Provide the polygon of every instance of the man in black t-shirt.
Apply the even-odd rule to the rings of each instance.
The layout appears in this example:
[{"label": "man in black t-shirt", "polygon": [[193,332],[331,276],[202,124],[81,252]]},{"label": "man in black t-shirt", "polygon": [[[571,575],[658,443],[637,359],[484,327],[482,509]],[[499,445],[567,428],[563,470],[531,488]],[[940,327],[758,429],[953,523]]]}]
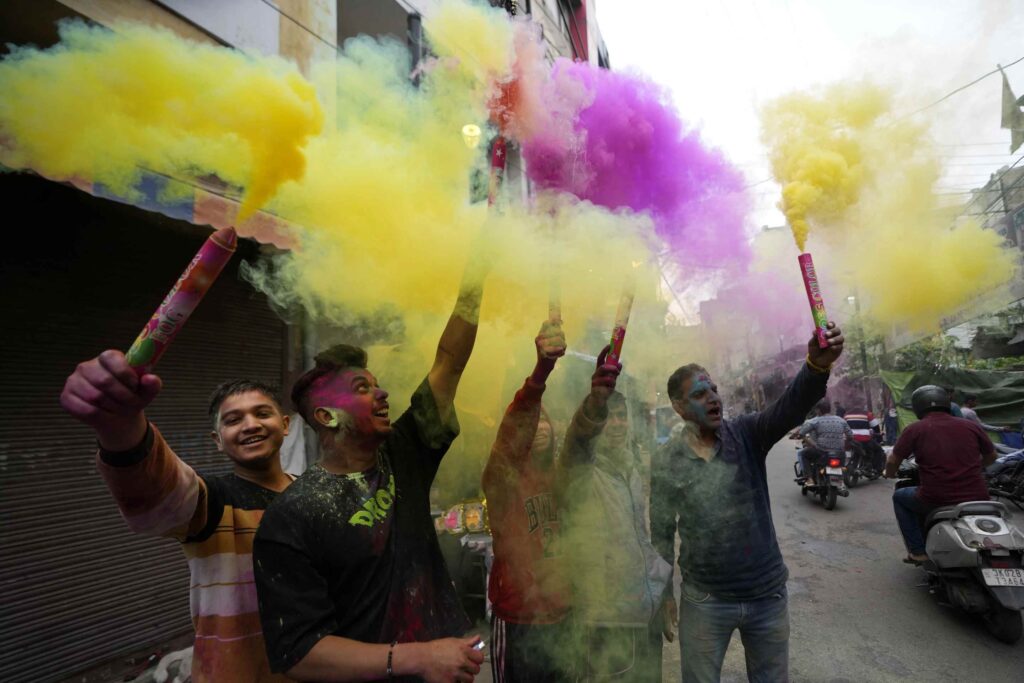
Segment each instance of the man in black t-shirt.
[{"label": "man in black t-shirt", "polygon": [[428,492],[440,462],[459,430],[453,404],[457,384],[474,345],[480,296],[479,279],[468,275],[455,309],[441,337],[433,367],[413,395],[409,409],[392,425],[388,413],[387,394],[366,367],[366,352],[354,346],[338,345],[316,356],[316,366],[298,379],[291,395],[297,410],[318,435],[323,457],[293,484],[265,513],[254,545],[254,567],[261,616],[271,668],[300,680],[381,680],[472,681],[484,659],[479,637],[461,637],[470,627],[443,561],[430,513]]}]

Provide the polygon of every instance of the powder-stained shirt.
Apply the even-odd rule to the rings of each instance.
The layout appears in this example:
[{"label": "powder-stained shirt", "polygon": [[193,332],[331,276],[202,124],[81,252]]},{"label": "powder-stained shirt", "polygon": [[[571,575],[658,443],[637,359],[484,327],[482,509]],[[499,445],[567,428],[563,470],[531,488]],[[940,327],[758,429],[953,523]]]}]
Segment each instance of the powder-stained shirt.
[{"label": "powder-stained shirt", "polygon": [[656,616],[666,587],[670,585],[671,567],[651,543],[642,477],[635,454],[628,444],[614,450],[603,435],[608,414],[587,416],[586,401],[577,410],[568,428],[559,462],[558,498],[563,521],[563,552],[572,588],[573,619],[579,623],[589,626],[646,628]]},{"label": "powder-stained shirt", "polygon": [[697,456],[681,435],[661,446],[652,467],[651,535],[656,548],[667,560],[673,558],[676,532],[681,540],[678,562],[684,582],[724,600],[754,600],[780,591],[789,574],[781,555],[772,519],[766,472],[766,456],[775,443],[801,422],[809,410],[824,397],[828,374],[811,372],[805,365],[783,393],[767,410],[724,421],[718,432],[718,450],[709,461]]},{"label": "powder-stained shirt", "polygon": [[442,557],[429,507],[429,490],[441,460],[459,431],[453,410],[449,422],[442,421],[430,385],[424,380],[379,450],[377,463],[366,471],[344,475],[332,474],[318,464],[311,467],[277,499],[264,516],[254,545],[255,575],[270,664],[275,671],[287,671],[305,657],[317,642],[330,634],[368,643],[414,642],[463,635],[470,627]]},{"label": "powder-stained shirt", "polygon": [[989,494],[983,472],[982,457],[994,453],[994,446],[982,428],[973,422],[939,411],[933,411],[925,415],[924,419],[909,425],[900,436],[893,450],[893,457],[897,464],[913,453],[917,464],[920,480],[916,496],[931,505],[948,505],[975,500],[989,500]]},{"label": "powder-stained shirt", "polygon": [[800,436],[810,436],[820,449],[827,451],[840,451],[844,450],[847,438],[852,436],[852,430],[847,420],[835,415],[824,415],[811,419],[804,423],[799,432]]},{"label": "powder-stained shirt", "polygon": [[494,561],[490,572],[488,593],[494,614],[507,622],[519,624],[549,624],[561,621],[568,611],[568,584],[562,567],[560,515],[554,493],[555,465],[552,453],[546,467],[535,465],[531,449],[541,415],[541,397],[545,388],[527,380],[508,407],[483,473],[482,484],[486,497],[493,541]]},{"label": "powder-stained shirt", "polygon": [[191,571],[190,592],[191,613],[196,634],[191,677],[197,683],[265,683],[289,680],[270,672],[258,614],[256,588],[253,579],[252,548],[254,535],[265,509],[278,494],[231,474],[215,477],[201,476],[176,456],[156,428],[151,425],[141,446],[120,454],[100,451],[96,464],[129,527],[137,532],[176,538],[182,545]]}]

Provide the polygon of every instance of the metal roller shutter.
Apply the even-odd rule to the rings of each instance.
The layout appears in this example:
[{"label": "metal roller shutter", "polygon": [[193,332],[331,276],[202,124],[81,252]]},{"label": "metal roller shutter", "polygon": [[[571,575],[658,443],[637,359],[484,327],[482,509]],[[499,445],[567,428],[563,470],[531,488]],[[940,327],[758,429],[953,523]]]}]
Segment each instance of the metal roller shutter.
[{"label": "metal roller shutter", "polygon": [[[109,347],[126,349],[209,231],[134,208],[104,201],[36,177],[0,175],[0,195],[8,219],[2,256],[3,325],[0,382],[0,628],[0,681],[55,681],[122,654],[165,640],[190,629],[187,567],[179,547],[171,540],[142,537],[129,533],[95,470],[93,433],[61,412],[58,399],[64,380],[77,363]],[[197,469],[227,472],[227,460],[212,447],[205,399],[217,382],[244,375],[280,384],[284,371],[285,326],[270,310],[265,299],[237,278],[238,254],[158,366],[166,388],[147,412],[179,454]],[[245,241],[240,247],[241,257],[253,258],[256,246]]]}]

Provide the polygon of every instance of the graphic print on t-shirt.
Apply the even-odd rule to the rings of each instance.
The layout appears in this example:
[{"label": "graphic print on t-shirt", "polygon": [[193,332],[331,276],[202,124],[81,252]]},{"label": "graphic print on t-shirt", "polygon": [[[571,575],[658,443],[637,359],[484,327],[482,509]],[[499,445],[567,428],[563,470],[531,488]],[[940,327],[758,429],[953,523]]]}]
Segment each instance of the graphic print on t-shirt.
[{"label": "graphic print on t-shirt", "polygon": [[[395,481],[393,473],[389,478],[387,488],[382,488],[370,492],[361,503],[362,509],[355,512],[348,520],[351,525],[373,526],[376,522],[386,520],[394,503],[395,495]],[[359,476],[363,483],[362,487],[368,488],[360,472]]]}]

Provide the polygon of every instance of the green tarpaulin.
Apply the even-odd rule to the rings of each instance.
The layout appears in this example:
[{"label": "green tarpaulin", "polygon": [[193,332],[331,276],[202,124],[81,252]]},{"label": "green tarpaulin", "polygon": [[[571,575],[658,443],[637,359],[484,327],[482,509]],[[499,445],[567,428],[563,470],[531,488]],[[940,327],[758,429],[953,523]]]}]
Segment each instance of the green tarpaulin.
[{"label": "green tarpaulin", "polygon": [[978,398],[977,412],[983,423],[1019,429],[1021,420],[1024,416],[1024,372],[992,371],[978,371],[951,368],[928,372],[906,372],[884,371],[880,375],[892,393],[898,408],[901,428],[916,420],[910,405],[911,394],[916,388],[928,384],[955,388],[957,402],[962,402],[965,394],[975,394]]}]

